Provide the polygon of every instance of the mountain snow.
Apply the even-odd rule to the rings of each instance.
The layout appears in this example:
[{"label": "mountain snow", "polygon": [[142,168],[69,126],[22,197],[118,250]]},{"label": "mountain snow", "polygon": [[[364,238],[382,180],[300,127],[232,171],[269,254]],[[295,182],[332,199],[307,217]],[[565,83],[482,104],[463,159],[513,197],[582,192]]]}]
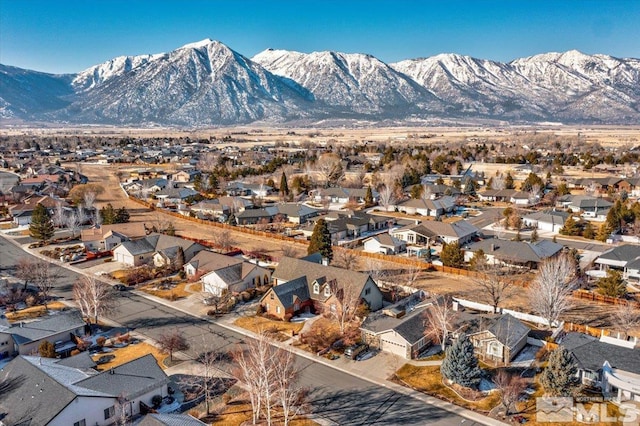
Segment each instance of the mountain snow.
[{"label": "mountain snow", "polygon": [[121,56],[89,68],[74,75],[54,75],[0,65],[0,118],[15,118],[25,120],[59,120],[83,123],[182,125],[189,126],[246,123],[257,121],[280,123],[291,121],[323,122],[340,119],[391,120],[395,121],[436,118],[497,119],[515,122],[546,121],[606,123],[636,123],[640,121],[640,59],[618,58],[605,55],[588,55],[574,50],[562,53],[545,53],[504,63],[455,54],[445,54],[387,64],[370,55],[327,51],[308,53],[268,49],[249,59],[217,41],[206,39],[185,45],[171,52],[149,55]]}]

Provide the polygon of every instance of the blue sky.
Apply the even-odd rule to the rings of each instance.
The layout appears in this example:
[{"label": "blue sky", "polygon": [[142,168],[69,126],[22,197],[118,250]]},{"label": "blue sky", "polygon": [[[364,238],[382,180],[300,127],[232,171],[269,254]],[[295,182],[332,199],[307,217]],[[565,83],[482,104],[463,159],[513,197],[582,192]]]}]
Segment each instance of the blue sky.
[{"label": "blue sky", "polygon": [[167,52],[188,43],[207,38],[218,40],[249,58],[268,47],[306,52],[330,50],[371,54],[386,62],[429,56],[441,53],[459,53],[485,59],[504,61],[545,52],[577,49],[586,53],[603,53],[615,56],[640,58],[640,0],[537,0],[533,1],[443,0],[439,1],[419,0],[323,0],[272,1],[268,0],[184,0],[180,1],[112,0],[75,1],[35,0],[0,0],[0,63],[54,73],[75,72],[117,56]]}]

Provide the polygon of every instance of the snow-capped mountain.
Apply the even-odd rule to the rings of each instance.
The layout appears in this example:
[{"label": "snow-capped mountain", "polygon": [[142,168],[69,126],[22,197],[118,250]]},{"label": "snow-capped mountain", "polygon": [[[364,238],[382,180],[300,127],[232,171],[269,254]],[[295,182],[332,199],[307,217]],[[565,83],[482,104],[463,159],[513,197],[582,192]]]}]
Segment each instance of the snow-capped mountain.
[{"label": "snow-capped mountain", "polygon": [[305,53],[268,49],[249,59],[219,42],[206,39],[188,44],[168,53],[118,57],[73,75],[54,75],[0,65],[0,118],[138,125],[150,124],[195,126],[259,122],[282,123],[352,118],[373,120],[456,119],[497,119],[515,122],[548,121],[606,123],[640,123],[640,59],[588,55],[575,51],[542,54],[503,63],[454,54],[445,54],[387,64],[370,55],[333,52]]},{"label": "snow-capped mountain", "polygon": [[342,108],[363,114],[405,114],[426,109],[430,106],[441,109],[440,105],[432,94],[423,87],[371,55],[342,53],[326,51],[307,54],[292,51],[268,49],[251,58],[274,74],[289,78],[309,90],[317,99],[329,106]]}]

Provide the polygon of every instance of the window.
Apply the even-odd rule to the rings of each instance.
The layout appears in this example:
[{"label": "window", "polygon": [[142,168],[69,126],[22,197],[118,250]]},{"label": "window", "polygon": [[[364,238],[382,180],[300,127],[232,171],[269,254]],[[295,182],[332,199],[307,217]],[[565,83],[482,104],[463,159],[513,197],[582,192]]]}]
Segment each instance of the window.
[{"label": "window", "polygon": [[265,304],[265,311],[268,312],[269,310],[269,304],[267,304],[269,303]]},{"label": "window", "polygon": [[331,291],[329,286],[326,286],[324,289],[324,296],[327,297],[331,295]]},{"label": "window", "polygon": [[139,259],[142,260],[144,259],[144,256],[140,255],[142,256],[139,256]]},{"label": "window", "polygon": [[270,299],[273,300],[274,300],[275,296],[274,298],[274,294],[273,291],[270,295]]},{"label": "window", "polygon": [[114,416],[115,412],[115,408],[116,407],[112,406],[111,407],[104,409],[104,419],[106,420]]},{"label": "window", "polygon": [[276,313],[279,314],[280,312],[280,306],[276,306]]},{"label": "window", "polygon": [[371,292],[371,288],[366,288],[365,291],[365,295],[369,295]]},{"label": "window", "polygon": [[315,294],[319,294],[319,285],[318,283],[314,283],[313,288],[314,295]]},{"label": "window", "polygon": [[502,356],[502,348],[499,342],[490,342],[488,346],[488,354],[493,356],[500,357]]},{"label": "window", "polygon": [[83,419],[79,421],[78,421],[73,424],[73,426],[86,426],[86,421],[87,420]]}]

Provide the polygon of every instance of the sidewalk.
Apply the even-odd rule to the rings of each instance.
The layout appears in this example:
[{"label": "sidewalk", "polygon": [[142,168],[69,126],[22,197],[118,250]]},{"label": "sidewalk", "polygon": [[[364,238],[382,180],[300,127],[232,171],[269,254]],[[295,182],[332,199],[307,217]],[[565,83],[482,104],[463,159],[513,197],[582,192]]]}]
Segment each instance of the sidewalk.
[{"label": "sidewalk", "polygon": [[[395,383],[389,380],[393,373],[407,361],[388,353],[381,352],[366,361],[353,361],[343,357],[332,361],[315,355],[292,346],[286,342],[273,342],[274,345],[293,352],[302,357],[367,381],[375,385],[384,387],[442,409],[454,414],[482,424],[494,426],[507,424],[497,420],[438,399]],[[234,332],[251,338],[256,337],[254,333],[234,325],[234,321],[240,316],[255,313],[255,306],[251,304],[243,304],[240,309],[217,319],[213,319],[205,314],[195,314],[203,311],[196,297],[189,297],[180,301],[174,302],[140,291],[132,290],[133,293],[184,313],[188,315],[198,317]],[[188,362],[183,367],[179,365],[168,369],[166,374],[180,374],[180,372],[192,371],[196,367]],[[57,265],[83,275],[91,275],[87,272],[69,265],[54,261],[52,262]],[[51,261],[33,250],[26,248],[18,243],[8,235],[8,240],[22,249],[38,257]],[[106,281],[103,277],[96,277]],[[143,336],[151,341],[147,336]]]}]

